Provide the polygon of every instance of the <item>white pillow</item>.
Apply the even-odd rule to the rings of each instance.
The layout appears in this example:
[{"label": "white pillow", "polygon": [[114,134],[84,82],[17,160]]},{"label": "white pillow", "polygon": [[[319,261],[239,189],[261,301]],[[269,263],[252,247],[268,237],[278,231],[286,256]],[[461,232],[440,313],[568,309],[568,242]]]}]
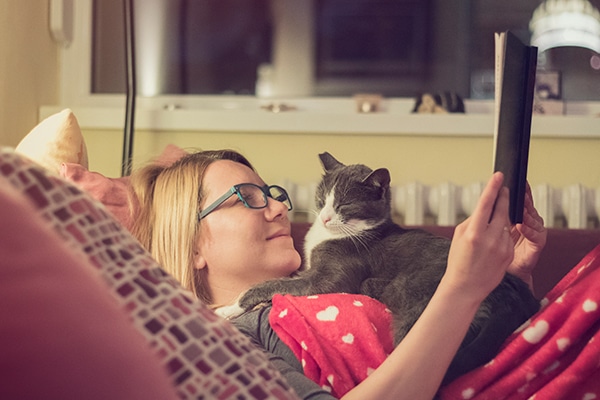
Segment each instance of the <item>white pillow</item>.
[{"label": "white pillow", "polygon": [[71,109],[65,109],[60,112],[52,115],[44,119],[27,134],[16,147],[15,151],[31,159],[41,165],[55,174],[59,174],[60,168],[62,163],[73,163],[83,165],[87,170],[88,166],[88,158],[86,145],[77,120]]}]

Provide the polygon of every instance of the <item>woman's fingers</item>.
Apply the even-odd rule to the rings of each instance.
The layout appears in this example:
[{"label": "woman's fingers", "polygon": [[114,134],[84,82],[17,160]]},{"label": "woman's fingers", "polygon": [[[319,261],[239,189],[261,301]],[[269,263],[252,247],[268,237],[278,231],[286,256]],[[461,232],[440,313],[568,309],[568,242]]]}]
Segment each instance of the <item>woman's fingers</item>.
[{"label": "woman's fingers", "polygon": [[510,228],[510,223],[508,217],[508,206],[509,202],[508,189],[503,187],[503,174],[499,172],[495,172],[492,176],[485,187],[474,211],[471,217],[471,223],[475,229],[482,230],[486,229],[491,226],[495,229],[499,229]]},{"label": "woman's fingers", "polygon": [[457,226],[450,251],[448,268],[450,277],[455,278],[467,290],[471,290],[486,295],[499,283],[512,259],[514,252],[514,245],[509,232],[510,224],[508,213],[509,196],[507,188],[503,187],[503,176],[500,172],[491,177],[483,191],[472,215]]}]

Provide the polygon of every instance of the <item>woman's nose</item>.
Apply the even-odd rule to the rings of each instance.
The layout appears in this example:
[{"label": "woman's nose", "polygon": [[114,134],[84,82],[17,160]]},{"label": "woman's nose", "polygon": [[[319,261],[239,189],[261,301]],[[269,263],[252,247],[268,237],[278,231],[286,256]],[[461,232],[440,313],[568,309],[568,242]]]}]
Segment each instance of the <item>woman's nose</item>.
[{"label": "woman's nose", "polygon": [[279,215],[287,216],[288,212],[288,206],[284,203],[269,197],[268,200],[268,204],[266,208],[268,214],[270,219],[274,219],[275,218]]}]

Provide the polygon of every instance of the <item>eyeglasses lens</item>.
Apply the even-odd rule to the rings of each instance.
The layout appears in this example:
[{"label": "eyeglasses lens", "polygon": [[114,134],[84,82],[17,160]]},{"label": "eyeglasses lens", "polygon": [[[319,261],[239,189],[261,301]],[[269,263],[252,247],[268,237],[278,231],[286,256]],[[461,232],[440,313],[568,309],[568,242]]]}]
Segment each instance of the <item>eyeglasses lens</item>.
[{"label": "eyeglasses lens", "polygon": [[258,209],[266,207],[268,203],[267,195],[268,196],[275,200],[283,203],[287,206],[288,210],[292,209],[291,202],[287,193],[284,189],[276,185],[262,188],[253,184],[242,184],[237,187],[237,192],[240,198],[243,200],[247,207]]},{"label": "eyeglasses lens", "polygon": [[246,203],[250,208],[264,208],[267,204],[265,195],[260,187],[253,185],[243,185],[238,188],[238,192],[241,197]]},{"label": "eyeglasses lens", "polygon": [[269,189],[270,193],[270,197],[274,198],[273,199],[283,203],[287,206],[288,210],[291,210],[292,208],[291,202],[287,193],[285,190],[277,186],[271,186]]}]

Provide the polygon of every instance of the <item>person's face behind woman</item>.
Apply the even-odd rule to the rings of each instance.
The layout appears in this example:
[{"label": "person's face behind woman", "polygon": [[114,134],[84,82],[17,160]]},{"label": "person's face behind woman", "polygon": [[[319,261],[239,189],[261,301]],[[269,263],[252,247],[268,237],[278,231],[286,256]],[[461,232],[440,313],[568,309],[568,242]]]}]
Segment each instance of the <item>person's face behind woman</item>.
[{"label": "person's face behind woman", "polygon": [[[287,207],[284,203],[269,198],[267,207],[260,209],[248,209],[239,199],[237,195],[233,195],[201,220],[197,242],[195,268],[206,269],[206,274],[215,304],[230,304],[241,293],[253,285],[269,279],[287,276],[298,269],[301,261],[300,256],[293,246]],[[256,173],[244,165],[228,160],[220,160],[212,163],[205,172],[203,185],[206,195],[204,203],[200,205],[200,209],[206,208],[235,185],[242,183],[252,183],[262,186],[266,185]]]}]

